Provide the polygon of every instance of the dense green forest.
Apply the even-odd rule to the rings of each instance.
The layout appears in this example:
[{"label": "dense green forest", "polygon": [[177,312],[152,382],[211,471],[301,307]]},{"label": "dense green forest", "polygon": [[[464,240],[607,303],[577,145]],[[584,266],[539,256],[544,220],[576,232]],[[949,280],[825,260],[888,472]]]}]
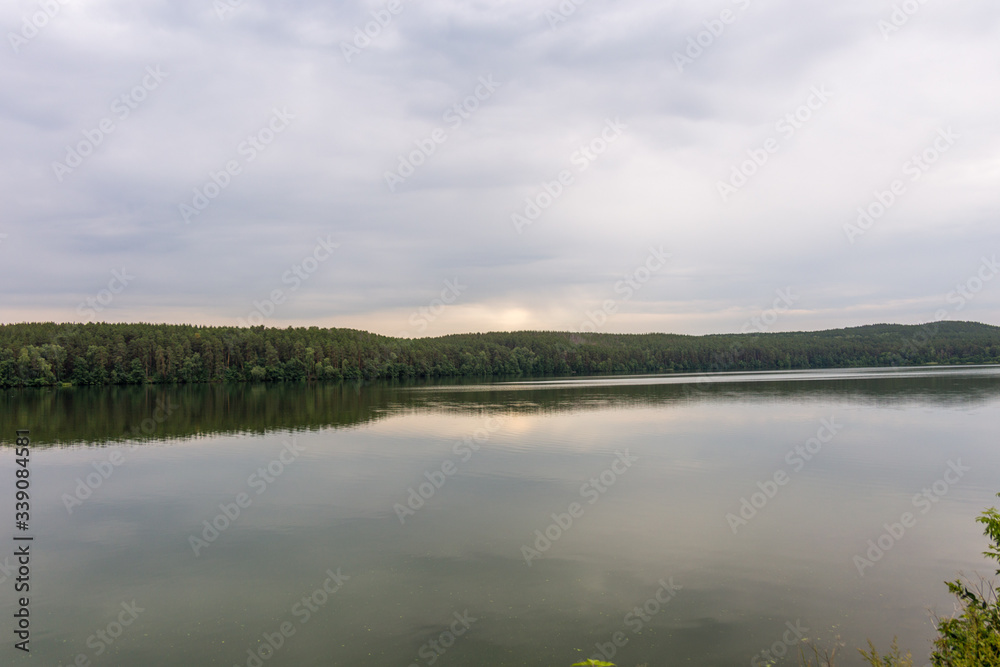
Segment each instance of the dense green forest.
[{"label": "dense green forest", "polygon": [[666,334],[581,334],[554,332],[522,332],[454,335],[437,338],[397,339],[349,329],[196,327],[183,325],[26,323],[0,326],[0,387],[25,386],[166,383],[319,381],[428,377],[558,375],[616,373],[713,372],[727,371],[984,363],[1000,363],[1000,327],[964,322],[941,322],[922,325],[876,325],[820,332],[693,336]]}]

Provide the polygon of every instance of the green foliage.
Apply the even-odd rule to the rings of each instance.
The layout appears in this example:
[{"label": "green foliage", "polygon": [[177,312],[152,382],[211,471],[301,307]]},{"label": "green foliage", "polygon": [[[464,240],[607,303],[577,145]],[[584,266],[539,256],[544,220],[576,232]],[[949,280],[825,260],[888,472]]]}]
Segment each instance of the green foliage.
[{"label": "green foliage", "polygon": [[[950,591],[958,598],[962,608],[958,614],[952,618],[939,621],[938,626],[939,635],[934,644],[932,663],[935,667],[1000,667],[1000,588],[982,580],[976,587],[959,580],[947,583]],[[983,554],[1000,563],[1000,514],[995,507],[983,513],[977,520],[985,526],[984,533],[991,541],[990,549]]]},{"label": "green foliage", "polygon": [[[974,588],[960,581],[946,582],[950,591],[960,602],[961,610],[955,617],[938,621],[938,634],[931,659],[933,667],[1000,667],[1000,587],[982,580]],[[903,656],[894,637],[889,653],[881,655],[869,639],[869,651],[858,649],[866,662],[873,667],[914,667],[913,657],[909,652]],[[992,543],[984,555],[1000,563],[1000,511],[991,507],[976,519],[985,526],[984,533]],[[806,667],[833,667],[836,650],[822,654],[813,646],[814,660],[800,653],[801,663]]]},{"label": "green foliage", "polygon": [[880,656],[879,653],[871,640],[868,641],[869,651],[865,651],[859,648],[859,651],[869,665],[873,667],[913,667],[913,659],[911,653],[907,652],[905,656],[901,655],[901,651],[899,647],[897,638],[894,638],[889,653]]},{"label": "green foliage", "polygon": [[[838,651],[843,645],[839,638],[835,639],[833,649],[821,649],[812,643],[807,644],[809,651],[812,655],[808,655],[805,649],[800,645],[799,650],[800,662],[805,667],[833,667],[835,663],[835,659]],[[810,640],[802,640],[807,643]],[[778,663],[770,663],[773,665]]]},{"label": "green foliage", "polygon": [[0,387],[53,386],[69,381],[76,385],[232,382],[284,382],[455,377],[505,377],[611,373],[622,374],[738,371],[936,364],[1000,363],[1000,328],[974,323],[946,322],[922,326],[878,325],[820,332],[700,336],[523,332],[457,335],[431,339],[397,339],[349,329],[291,328],[283,329],[92,323],[87,325],[36,323],[0,326]]},{"label": "green foliage", "polygon": [[[978,585],[972,586],[960,580],[946,583],[950,592],[958,598],[961,609],[955,616],[938,622],[938,636],[935,642],[931,660],[933,667],[1000,667],[1000,589],[993,584],[981,580]],[[874,645],[869,640],[869,651],[859,651],[871,667],[913,667],[912,655],[902,656],[894,639],[890,653],[880,656]],[[992,543],[984,555],[1000,563],[1000,512],[995,508],[989,508],[976,520],[985,526],[984,533]]]},{"label": "green foliage", "polygon": [[[1000,512],[995,508],[989,508],[976,520],[985,526],[984,533],[991,541],[991,545],[984,555],[995,560],[1000,564]],[[995,574],[1000,575],[1000,568],[998,568]]]}]

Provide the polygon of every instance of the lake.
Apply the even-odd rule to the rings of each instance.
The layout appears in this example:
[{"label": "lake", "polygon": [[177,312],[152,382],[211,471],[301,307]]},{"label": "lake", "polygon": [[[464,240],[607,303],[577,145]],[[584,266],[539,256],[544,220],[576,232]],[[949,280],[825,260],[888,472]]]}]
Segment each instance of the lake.
[{"label": "lake", "polygon": [[[37,389],[0,392],[0,440],[12,445],[16,429],[31,429],[31,656],[13,649],[13,548],[0,552],[4,649],[16,665],[430,666],[495,665],[562,667],[602,653],[619,665],[761,665],[765,649],[780,664],[793,665],[799,639],[845,643],[843,665],[860,665],[856,650],[870,638],[886,649],[894,634],[925,663],[934,634],[932,614],[949,615],[954,607],[943,581],[990,570],[978,515],[1000,492],[1000,367],[941,367],[675,376],[609,377],[485,383],[449,382],[257,386],[237,385]],[[4,543],[12,545],[16,462],[13,447],[3,447],[0,467]]]}]

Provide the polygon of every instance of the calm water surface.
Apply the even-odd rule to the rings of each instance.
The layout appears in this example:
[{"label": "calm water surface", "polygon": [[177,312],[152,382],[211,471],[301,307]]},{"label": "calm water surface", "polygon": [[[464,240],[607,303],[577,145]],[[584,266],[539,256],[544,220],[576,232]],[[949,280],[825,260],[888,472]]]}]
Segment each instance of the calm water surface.
[{"label": "calm water surface", "polygon": [[[81,656],[92,665],[355,666],[504,665],[562,667],[605,650],[619,666],[749,665],[767,648],[779,658],[797,637],[846,642],[844,665],[857,665],[854,648],[871,638],[885,647],[894,635],[925,659],[933,634],[932,615],[953,612],[944,582],[960,573],[989,572],[978,516],[1000,490],[1000,369],[940,369],[741,374],[713,377],[634,377],[484,384],[234,386],[0,391],[0,440],[10,444],[17,428],[32,429],[32,651],[29,658],[12,649],[13,583],[0,551],[5,664],[70,665]],[[0,505],[12,520],[15,464],[12,448],[0,449]],[[13,522],[4,520],[0,538],[10,546]],[[879,538],[887,550],[867,552]]]}]

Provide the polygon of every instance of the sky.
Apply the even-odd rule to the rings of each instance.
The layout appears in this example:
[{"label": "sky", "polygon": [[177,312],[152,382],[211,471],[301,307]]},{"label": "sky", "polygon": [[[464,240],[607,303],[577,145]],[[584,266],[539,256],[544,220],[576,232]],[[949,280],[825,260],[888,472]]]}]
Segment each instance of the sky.
[{"label": "sky", "polygon": [[395,0],[327,2],[308,0],[7,0],[0,13],[0,321],[127,322],[344,327],[408,337],[509,330],[707,333],[814,330],[886,322],[912,324],[945,319],[1000,323],[1000,5],[991,2],[759,0],[692,2],[617,0]]}]

